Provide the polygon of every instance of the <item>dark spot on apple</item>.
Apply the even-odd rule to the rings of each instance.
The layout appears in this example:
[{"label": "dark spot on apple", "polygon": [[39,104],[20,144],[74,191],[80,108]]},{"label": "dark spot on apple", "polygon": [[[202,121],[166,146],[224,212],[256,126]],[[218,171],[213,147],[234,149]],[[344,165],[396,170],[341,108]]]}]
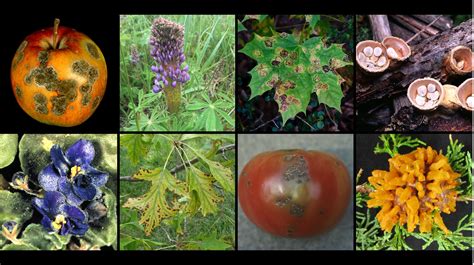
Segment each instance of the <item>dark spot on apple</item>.
[{"label": "dark spot on apple", "polygon": [[82,102],[81,100],[82,105],[86,106],[87,105],[90,103],[91,97],[90,93],[86,93],[82,95]]},{"label": "dark spot on apple", "polygon": [[86,45],[86,47],[89,53],[92,57],[96,59],[100,59],[99,52],[97,46],[95,44],[88,42]]},{"label": "dark spot on apple", "polygon": [[98,76],[98,70],[96,68],[92,67],[89,70],[88,75],[89,79],[89,83],[93,84],[96,80]]},{"label": "dark spot on apple", "polygon": [[92,104],[92,108],[95,109],[96,109],[100,102],[100,96],[98,96],[94,98],[94,100]]},{"label": "dark spot on apple", "polygon": [[48,114],[47,104],[47,100],[46,96],[40,93],[38,93],[33,96],[34,103],[35,105],[35,111],[42,114]]},{"label": "dark spot on apple", "polygon": [[291,203],[290,210],[290,215],[297,217],[302,217],[304,215],[304,211],[303,207],[300,206],[300,205],[293,203],[292,205]]},{"label": "dark spot on apple", "polygon": [[80,61],[76,61],[72,64],[72,68],[73,72],[82,76],[86,76],[89,68],[89,64],[86,61],[82,60],[78,60]]},{"label": "dark spot on apple", "polygon": [[322,209],[320,209],[319,212],[320,215],[323,215],[324,214],[324,210]]},{"label": "dark spot on apple", "polygon": [[22,99],[23,95],[22,89],[18,86],[17,85],[15,91],[18,98],[21,99]]},{"label": "dark spot on apple", "polygon": [[53,113],[58,116],[64,114],[65,110],[66,112],[67,104],[67,99],[65,95],[59,95],[61,96],[56,96],[51,98],[52,108]]},{"label": "dark spot on apple", "polygon": [[[85,106],[88,105],[91,100],[91,96],[90,94],[93,85],[97,79],[99,75],[98,70],[90,65],[85,61],[83,60],[78,60],[80,61],[76,61],[72,64],[72,68],[73,72],[87,78],[87,83],[84,84],[80,86],[80,91],[82,94],[82,99],[81,103]],[[96,99],[95,98],[93,103],[94,103]],[[100,98],[97,100],[100,101]]]},{"label": "dark spot on apple", "polygon": [[19,48],[18,48],[14,58],[12,68],[16,68],[17,65],[23,60],[24,56],[24,51],[28,44],[28,41],[24,40],[20,45]]},{"label": "dark spot on apple", "polygon": [[82,93],[90,93],[90,92],[92,88],[90,84],[88,83],[85,84],[80,87],[81,94]]},{"label": "dark spot on apple", "polygon": [[47,51],[40,51],[38,55],[38,60],[40,63],[40,67],[46,67],[47,64],[49,59],[49,52]]},{"label": "dark spot on apple", "polygon": [[246,183],[248,188],[249,187],[251,186],[251,182],[249,179]]}]

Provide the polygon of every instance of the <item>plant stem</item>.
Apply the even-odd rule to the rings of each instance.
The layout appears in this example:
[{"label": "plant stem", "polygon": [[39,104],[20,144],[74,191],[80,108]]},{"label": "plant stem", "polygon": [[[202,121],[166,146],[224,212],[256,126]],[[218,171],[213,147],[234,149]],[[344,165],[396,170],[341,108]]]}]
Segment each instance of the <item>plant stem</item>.
[{"label": "plant stem", "polygon": [[53,37],[53,49],[57,49],[58,35],[58,29],[60,21],[61,20],[57,18],[54,20]]}]

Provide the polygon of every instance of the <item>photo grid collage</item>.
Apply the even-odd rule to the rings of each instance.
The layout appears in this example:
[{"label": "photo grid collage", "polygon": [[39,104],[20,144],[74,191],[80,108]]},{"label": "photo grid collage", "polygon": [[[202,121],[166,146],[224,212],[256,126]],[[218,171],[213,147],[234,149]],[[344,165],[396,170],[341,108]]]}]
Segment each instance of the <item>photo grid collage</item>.
[{"label": "photo grid collage", "polygon": [[0,51],[9,64],[0,68],[5,73],[0,108],[14,123],[0,134],[0,257],[3,251],[99,250],[111,252],[178,250],[212,250],[242,252],[247,250],[394,251],[459,251],[470,254],[474,246],[472,133],[474,104],[473,63],[473,22],[471,14],[384,14],[364,15],[332,14],[298,15],[210,14],[121,14],[112,17],[117,29],[107,32],[93,17],[37,15],[33,23],[18,24]]}]

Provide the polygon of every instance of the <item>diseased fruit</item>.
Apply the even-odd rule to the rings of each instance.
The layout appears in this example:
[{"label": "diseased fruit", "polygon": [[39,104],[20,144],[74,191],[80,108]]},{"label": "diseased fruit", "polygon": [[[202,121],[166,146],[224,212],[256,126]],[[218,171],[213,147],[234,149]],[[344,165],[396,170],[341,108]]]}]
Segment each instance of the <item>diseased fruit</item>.
[{"label": "diseased fruit", "polygon": [[104,95],[107,82],[107,69],[104,57],[98,46],[86,35],[70,28],[59,26],[59,20],[56,18],[54,27],[38,31],[26,37],[18,49],[13,59],[11,67],[11,82],[14,94],[18,103],[27,114],[38,121],[47,124],[68,127],[79,125],[88,119],[96,110]]},{"label": "diseased fruit", "polygon": [[242,172],[239,179],[239,201],[242,208],[247,217],[260,228],[275,235],[287,237],[309,237],[326,231],[333,227],[342,217],[347,207],[351,192],[351,183],[348,172],[342,161],[329,154],[316,151],[294,150],[280,150],[259,154],[247,163]]}]

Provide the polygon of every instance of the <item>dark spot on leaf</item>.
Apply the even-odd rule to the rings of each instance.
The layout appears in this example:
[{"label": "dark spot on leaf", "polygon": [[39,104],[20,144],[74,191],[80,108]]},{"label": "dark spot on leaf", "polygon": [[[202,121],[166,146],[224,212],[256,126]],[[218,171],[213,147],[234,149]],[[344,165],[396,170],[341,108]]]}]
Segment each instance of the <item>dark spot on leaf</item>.
[{"label": "dark spot on leaf", "polygon": [[325,65],[323,67],[323,71],[326,73],[330,71],[331,70],[329,66]]},{"label": "dark spot on leaf", "polygon": [[264,41],[265,46],[270,48],[271,47],[273,46],[273,41],[269,39]]},{"label": "dark spot on leaf", "polygon": [[272,63],[272,65],[277,66],[281,63],[280,62],[276,60],[273,60]]},{"label": "dark spot on leaf", "polygon": [[285,57],[289,56],[288,55],[288,51],[287,50],[283,50],[280,52],[280,56]]}]

